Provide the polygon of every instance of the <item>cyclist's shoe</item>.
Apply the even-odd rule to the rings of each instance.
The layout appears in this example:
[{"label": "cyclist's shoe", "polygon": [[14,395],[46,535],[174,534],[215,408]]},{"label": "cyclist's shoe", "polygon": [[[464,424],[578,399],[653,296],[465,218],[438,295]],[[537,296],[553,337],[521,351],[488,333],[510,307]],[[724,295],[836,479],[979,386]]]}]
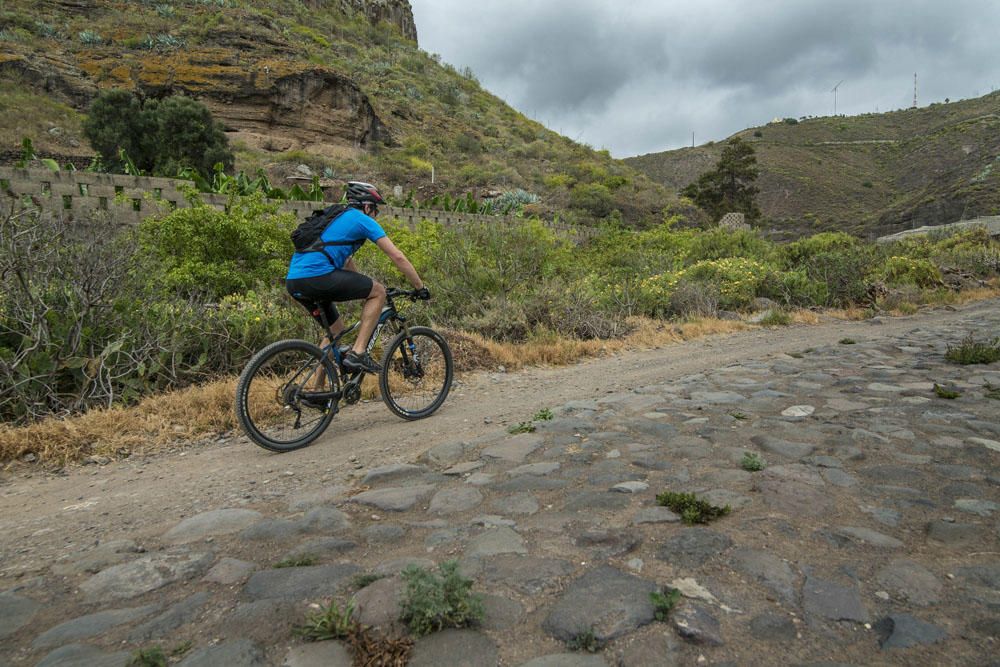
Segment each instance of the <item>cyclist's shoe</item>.
[{"label": "cyclist's shoe", "polygon": [[360,355],[350,349],[343,357],[343,366],[350,371],[364,371],[369,373],[376,374],[381,371],[381,366],[373,360],[368,353]]}]

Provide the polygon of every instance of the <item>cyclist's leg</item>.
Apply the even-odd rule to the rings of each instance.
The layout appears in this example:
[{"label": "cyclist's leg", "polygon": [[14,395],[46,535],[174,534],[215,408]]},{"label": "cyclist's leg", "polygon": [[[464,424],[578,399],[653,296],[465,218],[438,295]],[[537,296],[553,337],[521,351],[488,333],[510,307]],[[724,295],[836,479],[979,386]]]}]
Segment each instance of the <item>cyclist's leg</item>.
[{"label": "cyclist's leg", "polygon": [[380,313],[386,301],[386,289],[382,284],[376,281],[371,281],[371,288],[362,307],[361,320],[357,337],[353,346],[353,351],[360,356],[365,353],[368,342],[377,324]]}]

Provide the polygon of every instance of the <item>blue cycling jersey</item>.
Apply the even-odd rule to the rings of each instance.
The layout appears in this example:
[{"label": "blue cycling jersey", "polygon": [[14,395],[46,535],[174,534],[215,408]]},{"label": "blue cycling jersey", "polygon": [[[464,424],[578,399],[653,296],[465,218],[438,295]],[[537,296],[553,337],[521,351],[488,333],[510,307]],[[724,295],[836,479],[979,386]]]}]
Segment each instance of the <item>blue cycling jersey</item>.
[{"label": "blue cycling jersey", "polygon": [[321,235],[320,239],[324,242],[351,242],[351,245],[333,245],[325,247],[325,252],[296,252],[292,257],[286,279],[308,278],[327,274],[336,269],[341,269],[350,257],[368,240],[375,242],[387,235],[375,220],[356,209],[350,208],[334,220]]}]

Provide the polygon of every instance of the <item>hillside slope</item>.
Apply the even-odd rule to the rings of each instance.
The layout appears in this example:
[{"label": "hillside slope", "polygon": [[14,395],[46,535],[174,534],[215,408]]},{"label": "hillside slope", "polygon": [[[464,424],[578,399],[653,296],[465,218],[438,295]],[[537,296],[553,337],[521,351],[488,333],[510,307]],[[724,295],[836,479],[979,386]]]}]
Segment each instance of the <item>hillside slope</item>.
[{"label": "hillside slope", "polygon": [[98,90],[121,86],[150,98],[182,93],[202,100],[225,125],[236,150],[238,169],[266,168],[274,175],[293,175],[301,163],[331,179],[366,178],[386,185],[417,189],[418,198],[441,192],[486,194],[521,188],[542,197],[536,208],[589,223],[619,209],[627,221],[640,225],[660,221],[664,207],[677,208],[677,196],[605,153],[571,141],[531,121],[480,87],[472,72],[459,72],[418,48],[411,9],[407,0],[318,0],[295,2],[264,0],[176,0],[163,2],[94,0],[7,1],[0,8],[0,141],[10,150],[28,133],[41,149],[68,155],[90,152],[79,130],[82,115]]},{"label": "hillside slope", "polygon": [[[947,223],[979,216],[1000,214],[1000,91],[980,98],[896,112],[849,117],[829,117],[774,123],[742,131],[736,135],[754,144],[760,167],[760,201],[767,225],[791,235],[823,230],[842,229],[866,235],[890,233],[906,228]],[[672,189],[680,190],[716,163],[725,141],[713,144],[628,158],[624,161]]]}]

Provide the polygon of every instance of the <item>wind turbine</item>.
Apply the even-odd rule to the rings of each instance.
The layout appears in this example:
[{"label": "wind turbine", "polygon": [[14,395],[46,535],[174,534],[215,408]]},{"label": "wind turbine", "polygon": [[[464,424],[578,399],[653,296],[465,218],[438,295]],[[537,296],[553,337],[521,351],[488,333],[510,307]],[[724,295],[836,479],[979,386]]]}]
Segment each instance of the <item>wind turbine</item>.
[{"label": "wind turbine", "polygon": [[839,87],[845,80],[841,80],[831,90],[834,94],[834,116],[838,115],[837,114],[837,91]]}]

